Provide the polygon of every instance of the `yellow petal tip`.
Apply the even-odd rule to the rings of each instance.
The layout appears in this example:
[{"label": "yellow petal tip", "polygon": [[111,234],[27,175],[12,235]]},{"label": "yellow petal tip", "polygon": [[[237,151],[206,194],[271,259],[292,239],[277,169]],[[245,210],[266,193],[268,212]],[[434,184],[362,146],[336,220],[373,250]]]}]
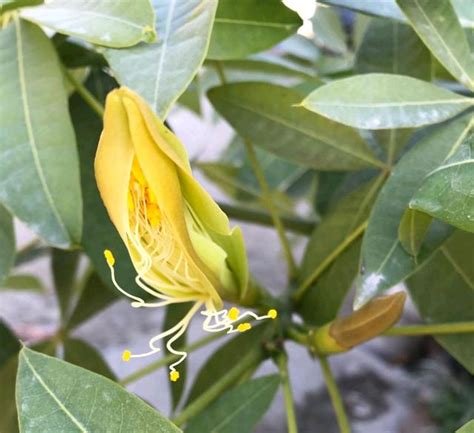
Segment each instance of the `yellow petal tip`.
[{"label": "yellow petal tip", "polygon": [[174,370],[172,371],[170,371],[169,375],[170,379],[172,382],[176,382],[179,379],[180,375],[178,371]]}]

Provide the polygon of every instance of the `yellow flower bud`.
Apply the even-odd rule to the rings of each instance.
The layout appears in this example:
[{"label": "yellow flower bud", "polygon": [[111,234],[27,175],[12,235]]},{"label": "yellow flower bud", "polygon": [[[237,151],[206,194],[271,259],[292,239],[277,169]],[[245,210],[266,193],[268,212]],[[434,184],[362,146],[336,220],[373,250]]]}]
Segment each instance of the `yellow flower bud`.
[{"label": "yellow flower bud", "polygon": [[320,328],[314,331],[310,337],[310,344],[318,354],[325,355],[344,352],[358,345],[378,336],[390,328],[400,319],[406,298],[405,292],[399,292],[392,295],[383,296],[375,299],[368,303],[363,307],[347,317],[339,318]]},{"label": "yellow flower bud", "polygon": [[[124,353],[124,360],[156,353],[159,349],[155,345],[158,340],[170,336],[166,346],[170,352],[182,356],[178,361],[170,366],[171,380],[178,380],[179,374],[174,367],[185,359],[187,353],[174,350],[171,344],[183,334],[193,315],[203,307],[204,329],[210,332],[222,331],[239,332],[244,328],[234,328],[234,322],[248,315],[257,320],[276,317],[276,312],[261,317],[251,312],[240,314],[238,309],[222,310],[223,300],[245,304],[254,302],[258,292],[249,288],[247,259],[242,234],[238,227],[230,229],[228,218],[193,176],[185,148],[176,137],[137,94],[124,87],[110,92],[106,101],[103,130],[96,154],[95,170],[98,189],[110,217],[127,248],[137,274],[136,282],[147,294],[156,298],[158,302],[149,302],[122,289],[115,279],[113,252],[106,250],[104,254],[114,283],[121,292],[133,300],[132,307],[158,307],[181,302],[195,302],[188,314],[174,327],[153,338],[149,344],[151,350],[143,354]],[[245,324],[246,331],[252,325]]]}]

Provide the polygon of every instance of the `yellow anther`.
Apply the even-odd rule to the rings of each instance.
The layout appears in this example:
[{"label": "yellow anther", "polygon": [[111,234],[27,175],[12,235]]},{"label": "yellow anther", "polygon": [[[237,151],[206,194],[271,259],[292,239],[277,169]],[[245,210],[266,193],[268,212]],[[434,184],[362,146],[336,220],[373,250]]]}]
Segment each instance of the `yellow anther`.
[{"label": "yellow anther", "polygon": [[252,326],[250,323],[246,322],[238,325],[237,330],[240,332],[244,332],[249,330],[253,327]]},{"label": "yellow anther", "polygon": [[114,266],[115,262],[115,259],[112,252],[110,250],[106,249],[105,251],[104,249],[104,256],[106,260],[108,265],[110,266]]},{"label": "yellow anther", "polygon": [[176,382],[179,379],[180,375],[178,371],[174,370],[172,371],[170,371],[169,375],[170,379],[172,382]]},{"label": "yellow anther", "polygon": [[131,352],[129,350],[125,350],[122,354],[122,359],[124,362],[128,362],[130,360],[131,356]]},{"label": "yellow anther", "polygon": [[271,309],[267,312],[267,316],[272,319],[275,319],[277,316],[278,315],[277,310],[273,309]]},{"label": "yellow anther", "polygon": [[240,312],[238,308],[234,307],[233,307],[229,310],[228,314],[228,318],[233,321],[237,320],[239,316]]},{"label": "yellow anther", "polygon": [[159,224],[161,220],[161,214],[157,204],[147,203],[146,207],[148,220],[153,228],[156,228]]},{"label": "yellow anther", "polygon": [[152,188],[147,187],[146,190],[146,194],[147,202],[153,204],[157,204],[157,200],[155,195],[151,189]]}]

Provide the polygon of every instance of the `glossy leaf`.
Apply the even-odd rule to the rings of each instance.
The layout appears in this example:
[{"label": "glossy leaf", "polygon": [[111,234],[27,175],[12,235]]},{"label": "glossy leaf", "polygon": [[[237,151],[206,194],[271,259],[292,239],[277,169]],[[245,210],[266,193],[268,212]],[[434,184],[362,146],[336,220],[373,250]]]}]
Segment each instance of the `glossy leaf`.
[{"label": "glossy leaf", "polygon": [[200,433],[204,432],[215,433],[252,433],[256,425],[266,412],[274,398],[278,389],[280,379],[278,375],[268,375],[244,383],[228,391],[201,413],[191,420],[186,430],[186,433]]},{"label": "glossy leaf", "polygon": [[155,35],[153,28],[154,14],[149,0],[135,0],[132,8],[129,2],[69,0],[52,0],[40,6],[21,9],[21,17],[37,24],[51,28],[55,31],[80,38],[95,44],[111,47],[128,47],[134,45],[143,40],[149,42],[154,41]]},{"label": "glossy leaf", "polygon": [[416,261],[412,256],[407,253],[400,243],[398,237],[398,228],[402,217],[414,193],[419,187],[426,175],[441,164],[449,154],[455,151],[467,137],[469,130],[470,115],[467,115],[445,125],[439,126],[428,131],[412,149],[403,156],[380,192],[371,214],[368,227],[364,236],[362,248],[362,265],[361,274],[358,279],[355,303],[356,308],[361,306],[374,297],[401,281],[413,272],[432,252],[439,244],[444,236],[438,233],[441,238],[423,247]]},{"label": "glossy leaf", "polygon": [[474,59],[471,54],[469,43],[456,15],[454,8],[450,0],[439,0],[434,3],[429,0],[397,0],[398,4],[405,14],[416,32],[437,58],[450,73],[469,88],[474,90]]},{"label": "glossy leaf", "polygon": [[313,25],[314,38],[318,46],[337,54],[343,54],[347,51],[347,47],[346,43],[347,35],[342,25],[338,11],[332,8],[322,7],[317,7],[311,21]]},{"label": "glossy leaf", "polygon": [[274,45],[297,31],[302,22],[298,15],[289,9],[279,0],[256,1],[252,0],[220,0],[218,6],[211,38],[211,41],[207,57],[218,60],[243,58],[250,54],[262,51]]},{"label": "glossy leaf", "polygon": [[[179,364],[178,370],[180,375],[179,380],[175,382],[169,381],[172,401],[172,409],[176,410],[185,389],[187,372],[187,364],[185,359],[183,362]],[[165,318],[163,324],[163,330],[170,329],[178,323],[186,314],[192,306],[188,303],[179,303],[177,304],[172,304],[167,307]],[[178,339],[174,341],[174,347],[180,348],[186,346],[187,337],[186,332]],[[167,355],[171,352],[165,347]]]},{"label": "glossy leaf", "polygon": [[398,74],[417,78],[429,81],[431,80],[431,55],[429,51],[410,26],[391,20],[378,18],[374,18],[369,23],[357,52],[355,68],[358,73],[369,73],[373,72]]},{"label": "glossy leaf", "polygon": [[45,289],[41,280],[34,275],[26,274],[15,274],[7,278],[3,283],[0,288],[0,290],[4,289],[9,290],[29,290],[41,292],[45,292]]},{"label": "glossy leaf", "polygon": [[400,9],[397,5],[395,0],[386,0],[374,2],[373,0],[320,0],[321,3],[333,6],[337,6],[350,9],[362,13],[370,15],[384,17],[403,21],[406,19]]},{"label": "glossy leaf", "polygon": [[153,0],[153,4],[156,14],[156,28],[158,35],[157,42],[153,44],[142,44],[127,50],[107,50],[106,56],[120,84],[130,87],[148,101],[159,116],[165,118],[172,105],[186,89],[204,60],[209,42],[214,17],[217,5],[217,0],[189,0],[185,1],[171,0]]},{"label": "glossy leaf", "polygon": [[229,366],[235,365],[236,358],[242,358],[252,351],[257,346],[262,342],[269,331],[269,327],[263,324],[233,338],[223,345],[210,356],[202,367],[197,375],[189,393],[186,404],[187,406],[229,371]]},{"label": "glossy leaf", "polygon": [[100,431],[113,432],[124,431],[132,433],[142,433],[146,431],[153,431],[163,433],[177,433],[181,431],[160,414],[138,398],[110,380],[81,368],[57,359],[24,348],[20,353],[17,381],[17,390],[16,395],[21,433],[56,433],[60,431]]},{"label": "glossy leaf", "polygon": [[462,26],[466,27],[472,31],[474,27],[474,10],[470,2],[463,0],[452,0],[452,4],[455,10],[459,20]]},{"label": "glossy leaf", "polygon": [[73,329],[77,327],[94,316],[117,300],[118,300],[119,296],[118,292],[104,284],[101,278],[96,273],[92,273],[85,282],[85,286],[66,324],[66,329]]},{"label": "glossy leaf", "polygon": [[[77,94],[71,98],[71,114],[78,139],[78,144],[81,167],[81,177],[84,205],[84,232],[87,233],[82,242],[85,251],[101,279],[110,287],[111,291],[117,291],[110,280],[110,272],[103,255],[104,249],[111,249],[116,259],[115,269],[118,282],[130,292],[141,293],[134,280],[136,273],[131,262],[127,251],[122,241],[110,220],[98,192],[94,172],[94,160],[98,142],[102,127],[102,120],[83,101]],[[86,83],[99,100],[103,100],[106,94],[100,93],[100,89],[109,90],[112,84],[110,79],[105,74],[101,73],[97,75],[92,75]],[[110,299],[112,295],[108,292],[105,299]]]},{"label": "glossy leaf", "polygon": [[418,255],[427,232],[432,221],[432,219],[428,214],[411,209],[406,209],[402,217],[399,228],[399,239],[402,246],[408,254],[416,257]]},{"label": "glossy leaf", "polygon": [[398,129],[378,130],[374,131],[374,135],[378,144],[381,146],[385,153],[387,158],[387,163],[392,164],[395,160],[399,154],[406,146],[413,135],[414,130],[410,128],[404,129]]},{"label": "glossy leaf", "polygon": [[474,232],[474,132],[471,128],[470,135],[461,145],[455,154],[448,159],[441,165],[428,174],[410,202],[410,207],[421,211],[466,231]]},{"label": "glossy leaf", "polygon": [[[407,281],[410,293],[422,316],[427,322],[440,323],[474,321],[474,257],[472,253],[474,246],[474,235],[459,231],[432,257],[432,259]],[[474,375],[474,336],[470,334],[437,337],[437,339],[449,353],[453,355],[470,373]]]},{"label": "glossy leaf", "polygon": [[327,120],[320,116],[305,111],[294,106],[301,98],[301,94],[297,91],[274,85],[263,83],[234,83],[209,90],[208,96],[214,106],[239,133],[242,137],[250,139],[254,144],[263,148],[286,160],[306,166],[323,170],[353,170],[373,166],[382,165],[372,154],[368,147],[355,130]]},{"label": "glossy leaf", "polygon": [[15,250],[16,246],[14,229],[12,217],[8,211],[0,204],[0,244],[2,247],[0,253],[0,285],[7,278],[15,261]]},{"label": "glossy leaf", "polygon": [[414,78],[398,75],[373,73],[356,76],[334,81],[318,88],[307,97],[302,103],[305,108],[328,118],[356,128],[369,129],[382,129],[415,127],[437,123],[450,118],[474,105],[474,99],[465,97]]},{"label": "glossy leaf", "polygon": [[56,53],[49,39],[37,26],[16,18],[0,32],[0,76],[11,78],[0,83],[0,93],[2,97],[0,116],[0,199],[12,212],[52,245],[66,247],[79,242],[82,229],[82,205],[78,165],[74,134],[67,109],[66,95]]},{"label": "glossy leaf", "polygon": [[0,320],[0,370],[2,369],[9,359],[19,352],[21,347],[19,341],[9,328]]},{"label": "glossy leaf", "polygon": [[64,342],[63,346],[64,350],[64,360],[68,362],[113,380],[117,379],[100,353],[92,346],[83,340],[71,338],[67,338]]},{"label": "glossy leaf", "polygon": [[71,300],[75,284],[77,268],[79,263],[80,253],[77,251],[63,251],[54,249],[52,255],[52,269],[55,291],[60,309],[62,324],[67,319],[71,305]]}]

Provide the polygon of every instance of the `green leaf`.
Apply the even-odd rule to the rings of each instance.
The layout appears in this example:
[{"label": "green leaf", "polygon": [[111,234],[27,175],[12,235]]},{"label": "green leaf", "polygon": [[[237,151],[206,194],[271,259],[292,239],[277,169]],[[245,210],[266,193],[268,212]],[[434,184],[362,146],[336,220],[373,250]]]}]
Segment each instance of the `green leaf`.
[{"label": "green leaf", "polygon": [[106,362],[98,351],[88,343],[80,339],[68,338],[64,342],[63,346],[64,348],[64,360],[72,364],[76,365],[110,379],[115,380],[117,379]]},{"label": "green leaf", "polygon": [[165,433],[177,433],[181,431],[160,414],[134,395],[108,379],[60,360],[24,348],[20,353],[18,372],[16,397],[21,433],[56,433],[60,431],[82,432],[95,431],[142,433],[146,431]]},{"label": "green leaf", "polygon": [[3,368],[7,361],[17,353],[18,353],[21,348],[19,341],[9,328],[0,319],[0,369]]},{"label": "green leaf", "polygon": [[456,433],[474,433],[474,419],[470,421],[458,430],[457,429]]},{"label": "green leaf", "polygon": [[307,97],[302,103],[305,108],[328,118],[356,128],[369,129],[384,129],[422,126],[443,121],[452,117],[473,105],[474,99],[461,96],[423,81],[409,77],[399,75],[374,73],[361,75],[334,81],[318,88]]},{"label": "green leaf", "polygon": [[[116,261],[115,269],[117,281],[131,293],[142,293],[142,291],[135,283],[136,272],[132,264],[125,246],[110,220],[100,197],[95,180],[94,167],[94,159],[102,127],[102,120],[84,102],[79,95],[74,95],[71,99],[70,108],[74,126],[78,139],[78,146],[80,159],[81,177],[84,205],[84,233],[87,233],[82,242],[85,251],[99,276],[107,283],[112,290],[117,291],[110,280],[110,272],[103,255],[104,249],[110,249],[114,254]],[[100,93],[102,89],[109,91],[112,86],[111,79],[102,73],[92,74],[86,84],[100,101],[106,96]],[[113,296],[109,293],[107,298]]]},{"label": "green leaf", "polygon": [[[190,303],[180,303],[176,304],[171,304],[167,307],[163,327],[164,330],[170,329],[178,323],[186,314],[192,306]],[[173,412],[177,407],[183,394],[186,383],[187,364],[185,359],[177,368],[179,372],[180,376],[179,380],[175,382],[169,381],[172,400],[172,406]],[[187,336],[185,332],[181,337],[174,341],[173,347],[178,348],[186,346]],[[165,346],[166,353],[169,354],[167,347]]]},{"label": "green leaf", "polygon": [[200,433],[204,432],[213,433],[250,433],[254,431],[256,425],[268,409],[276,394],[280,381],[279,375],[268,375],[244,383],[228,391],[201,413],[191,420],[186,430],[186,433]]},{"label": "green leaf", "polygon": [[317,7],[311,21],[313,25],[314,38],[317,45],[324,49],[337,54],[343,54],[347,52],[347,44],[346,46],[347,35],[342,25],[338,11],[332,8],[324,7]]},{"label": "green leaf", "polygon": [[472,90],[474,90],[474,60],[471,54],[469,43],[457,17],[453,6],[449,0],[439,0],[433,3],[429,0],[397,0],[398,4],[405,14],[415,30],[434,55],[452,75]]},{"label": "green leaf", "polygon": [[37,24],[51,28],[57,32],[77,37],[92,43],[109,47],[128,47],[134,45],[143,40],[149,42],[153,41],[156,35],[153,29],[154,14],[149,0],[134,0],[133,6],[128,2],[101,1],[87,2],[80,0],[53,0],[43,5],[36,7],[21,9],[21,17]]},{"label": "green leaf", "polygon": [[284,159],[309,167],[325,170],[354,170],[372,166],[378,167],[382,165],[373,155],[366,144],[356,131],[293,106],[301,99],[301,94],[297,91],[279,86],[263,83],[234,83],[209,90],[208,96],[214,106],[244,138]]},{"label": "green leaf", "polygon": [[431,55],[429,51],[410,26],[391,20],[374,18],[370,22],[365,33],[361,44],[357,52],[355,68],[358,73],[368,73],[373,72],[399,74],[413,77],[429,81],[431,80]]},{"label": "green leaf", "polygon": [[8,276],[12,267],[14,266],[16,251],[15,236],[12,216],[10,214],[0,203],[0,243],[1,247],[0,258],[0,284],[2,284]]},{"label": "green leaf", "polygon": [[404,21],[406,20],[402,12],[394,0],[372,1],[374,0],[320,0],[321,3],[333,6],[337,6],[350,9],[362,13],[370,15],[384,17]]},{"label": "green leaf", "polygon": [[305,292],[297,306],[297,310],[307,324],[315,326],[321,326],[328,323],[336,318],[347,294],[351,288],[359,270],[359,262],[361,246],[361,240],[357,239],[338,255],[332,264],[322,273],[315,283]]},{"label": "green leaf", "polygon": [[356,294],[354,303],[357,309],[372,298],[398,283],[415,271],[417,267],[427,258],[443,239],[443,234],[430,245],[424,245],[416,261],[412,256],[407,253],[400,243],[398,237],[398,226],[411,198],[427,174],[440,165],[445,158],[459,147],[468,135],[470,127],[470,114],[447,124],[436,127],[427,132],[413,148],[403,156],[380,192],[371,214],[368,227],[364,236],[362,248],[362,265],[361,274],[358,279]]},{"label": "green leaf", "polygon": [[408,254],[416,257],[419,253],[427,232],[432,221],[432,218],[424,213],[409,208],[404,211],[399,227],[399,232],[398,234],[400,242],[402,246]]},{"label": "green leaf", "polygon": [[[410,207],[421,211],[466,231],[474,232],[474,135],[471,129],[470,136],[464,141],[456,152],[441,165],[428,174],[410,202]],[[474,125],[474,118],[472,124]]]},{"label": "green leaf", "polygon": [[250,54],[267,49],[294,33],[302,25],[302,21],[297,14],[289,9],[279,0],[267,0],[263,1],[247,0],[220,0],[217,10],[207,58],[218,60],[243,58]]},{"label": "green leaf", "polygon": [[71,313],[70,317],[65,326],[68,330],[74,329],[107,307],[119,298],[118,291],[105,285],[100,277],[96,273],[92,273],[87,280],[84,288],[74,309]]},{"label": "green leaf", "polygon": [[377,142],[384,151],[387,157],[387,163],[392,164],[401,151],[405,148],[412,136],[414,131],[412,128],[408,128],[404,129],[395,129],[377,130],[373,132]]},{"label": "green leaf", "polygon": [[5,280],[1,286],[0,290],[4,289],[9,290],[29,290],[41,292],[45,292],[45,289],[41,280],[34,275],[26,274],[15,274],[17,275],[12,275]]},{"label": "green leaf", "polygon": [[240,359],[244,357],[258,346],[265,338],[271,330],[269,326],[264,324],[255,327],[248,331],[233,338],[222,346],[210,356],[200,370],[192,386],[187,399],[186,405],[188,405],[215,383],[228,372],[230,366],[235,365],[236,359]]},{"label": "green leaf", "polygon": [[218,0],[188,0],[184,2],[177,0],[153,0],[156,16],[156,27],[158,34],[158,39],[156,43],[151,45],[143,44],[128,50],[107,50],[106,57],[120,84],[127,86],[134,90],[149,102],[155,111],[161,118],[165,118],[172,105],[186,89],[204,60],[208,46],[214,17]]},{"label": "green leaf", "polygon": [[469,1],[463,0],[452,0],[452,4],[455,10],[457,15],[460,22],[463,27],[467,27],[471,32],[474,27],[474,10],[471,5]]},{"label": "green leaf", "polygon": [[[474,262],[472,252],[474,248],[474,235],[459,231],[432,257],[432,259],[407,281],[410,293],[423,318],[430,323],[440,323],[474,321]],[[437,339],[445,349],[457,359],[470,373],[474,375],[474,335],[470,334],[437,337]]]},{"label": "green leaf", "polygon": [[0,110],[0,199],[12,212],[52,245],[66,247],[79,242],[82,229],[82,206],[77,155],[75,147],[75,139],[67,108],[66,95],[56,53],[50,41],[39,27],[14,17],[12,23],[0,31],[0,75],[9,79],[3,80],[1,86],[2,102]]},{"label": "green leaf", "polygon": [[71,300],[75,286],[76,275],[80,257],[80,251],[63,251],[54,249],[52,255],[52,269],[55,291],[60,309],[61,317],[61,322],[64,323],[69,313],[71,306]]}]

